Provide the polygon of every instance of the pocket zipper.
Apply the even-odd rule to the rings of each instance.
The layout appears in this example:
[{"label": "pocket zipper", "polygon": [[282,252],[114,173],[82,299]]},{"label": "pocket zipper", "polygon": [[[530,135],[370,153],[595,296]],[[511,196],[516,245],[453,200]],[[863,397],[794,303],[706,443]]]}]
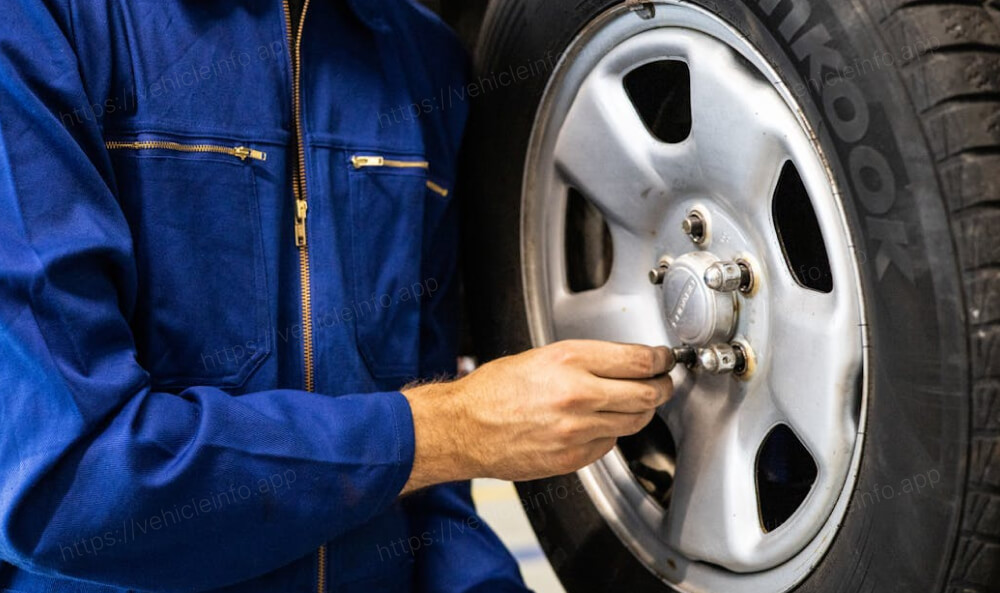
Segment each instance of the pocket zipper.
[{"label": "pocket zipper", "polygon": [[410,161],[386,159],[381,156],[352,156],[351,162],[355,169],[359,169],[369,167],[409,168],[429,169],[429,163],[425,161]]},{"label": "pocket zipper", "polygon": [[[403,168],[421,169],[425,170],[429,169],[429,163],[426,161],[412,161],[385,159],[383,156],[356,156],[351,156],[351,163],[355,169],[374,167]],[[427,188],[443,197],[447,197],[449,193],[447,189],[431,181],[429,179],[426,183]]]},{"label": "pocket zipper", "polygon": [[437,184],[432,181],[428,180],[426,183],[427,188],[443,197],[447,197],[449,194],[449,190]]},{"label": "pocket zipper", "polygon": [[249,158],[253,160],[266,161],[267,156],[264,152],[243,146],[231,147],[206,144],[185,144],[167,141],[109,141],[104,144],[108,150],[163,150],[194,153],[207,153],[222,154],[236,157],[243,161]]}]

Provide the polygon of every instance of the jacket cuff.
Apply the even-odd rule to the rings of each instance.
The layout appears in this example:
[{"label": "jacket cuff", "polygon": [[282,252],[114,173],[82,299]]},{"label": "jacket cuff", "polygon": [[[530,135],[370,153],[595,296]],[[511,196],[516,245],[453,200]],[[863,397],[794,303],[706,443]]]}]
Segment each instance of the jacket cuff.
[{"label": "jacket cuff", "polygon": [[415,452],[415,435],[412,412],[408,400],[401,392],[388,392],[376,395],[382,398],[389,409],[389,416],[391,416],[396,448],[396,468],[380,506],[383,507],[399,496],[409,479],[413,467]]}]

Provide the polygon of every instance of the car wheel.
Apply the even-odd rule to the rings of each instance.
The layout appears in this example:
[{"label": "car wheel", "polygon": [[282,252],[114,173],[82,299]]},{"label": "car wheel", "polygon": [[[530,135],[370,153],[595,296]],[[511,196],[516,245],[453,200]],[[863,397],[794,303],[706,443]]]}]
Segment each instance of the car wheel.
[{"label": "car wheel", "polygon": [[606,458],[574,474],[519,485],[523,506],[567,591],[674,591],[706,593],[1000,591],[1000,73],[1000,14],[995,3],[801,0],[618,2],[603,0],[497,0],[487,13],[477,52],[478,75],[466,90],[476,101],[465,150],[467,294],[477,348],[484,360],[562,339],[586,338],[688,347],[694,356],[673,372],[676,394],[642,433],[623,439]]}]

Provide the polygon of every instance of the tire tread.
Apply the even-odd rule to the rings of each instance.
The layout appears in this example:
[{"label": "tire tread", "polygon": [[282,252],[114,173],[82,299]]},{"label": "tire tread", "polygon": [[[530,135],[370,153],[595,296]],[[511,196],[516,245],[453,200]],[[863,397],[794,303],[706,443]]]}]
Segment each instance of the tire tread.
[{"label": "tire tread", "polygon": [[942,190],[947,199],[959,260],[963,270],[972,357],[972,414],[970,430],[971,443],[961,525],[945,589],[949,593],[993,593],[1000,587],[1000,173],[1000,3],[995,0],[942,1],[922,0],[872,0],[872,13],[881,24],[883,36],[889,46],[927,48],[902,65],[902,77],[921,120],[931,149],[938,162]]}]

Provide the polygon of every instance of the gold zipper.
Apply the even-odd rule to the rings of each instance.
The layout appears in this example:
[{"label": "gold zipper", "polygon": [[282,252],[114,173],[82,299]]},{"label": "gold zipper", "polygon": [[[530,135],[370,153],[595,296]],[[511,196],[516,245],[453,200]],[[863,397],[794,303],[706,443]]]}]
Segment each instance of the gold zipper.
[{"label": "gold zipper", "polygon": [[[400,168],[429,169],[429,163],[426,161],[413,161],[386,159],[381,156],[364,156],[356,155],[351,158],[352,166],[356,169],[375,167]],[[449,196],[449,191],[445,188],[431,181],[429,179],[426,183],[427,188],[444,197]]]},{"label": "gold zipper", "polygon": [[309,0],[304,1],[297,31],[292,39],[290,15],[288,0],[284,0],[283,4],[290,43],[294,44],[293,73],[293,116],[296,136],[297,152],[296,172],[293,178],[293,193],[296,201],[295,216],[295,238],[299,253],[302,310],[304,354],[304,381],[306,390],[311,392],[315,390],[314,373],[314,356],[312,340],[311,289],[308,242],[306,232],[306,223],[308,212],[308,204],[301,95],[301,41],[304,28],[304,23],[309,5]]},{"label": "gold zipper", "polygon": [[406,168],[429,169],[429,163],[425,161],[410,161],[386,159],[381,156],[352,156],[351,161],[355,169],[371,167]]},{"label": "gold zipper", "polygon": [[426,183],[427,188],[443,197],[447,197],[449,194],[449,190],[437,184],[432,181],[428,180]]},{"label": "gold zipper", "polygon": [[[311,0],[304,0],[297,30],[293,37],[290,7],[287,0],[282,3],[289,45],[294,45],[292,64],[293,124],[295,128],[297,151],[297,172],[293,176],[293,194],[295,201],[295,218],[294,222],[295,240],[298,249],[301,297],[303,353],[304,367],[304,387],[307,392],[315,391],[313,331],[312,315],[310,262],[306,225],[308,210],[305,155],[303,137],[301,94],[301,43],[304,23]],[[326,593],[326,568],[327,548],[325,544],[318,549],[317,568],[317,593]]]},{"label": "gold zipper", "polygon": [[249,158],[253,160],[266,161],[267,156],[264,152],[243,146],[231,147],[207,144],[186,144],[169,141],[109,141],[104,144],[108,150],[163,150],[194,153],[207,153],[222,154],[239,158],[244,161]]}]

